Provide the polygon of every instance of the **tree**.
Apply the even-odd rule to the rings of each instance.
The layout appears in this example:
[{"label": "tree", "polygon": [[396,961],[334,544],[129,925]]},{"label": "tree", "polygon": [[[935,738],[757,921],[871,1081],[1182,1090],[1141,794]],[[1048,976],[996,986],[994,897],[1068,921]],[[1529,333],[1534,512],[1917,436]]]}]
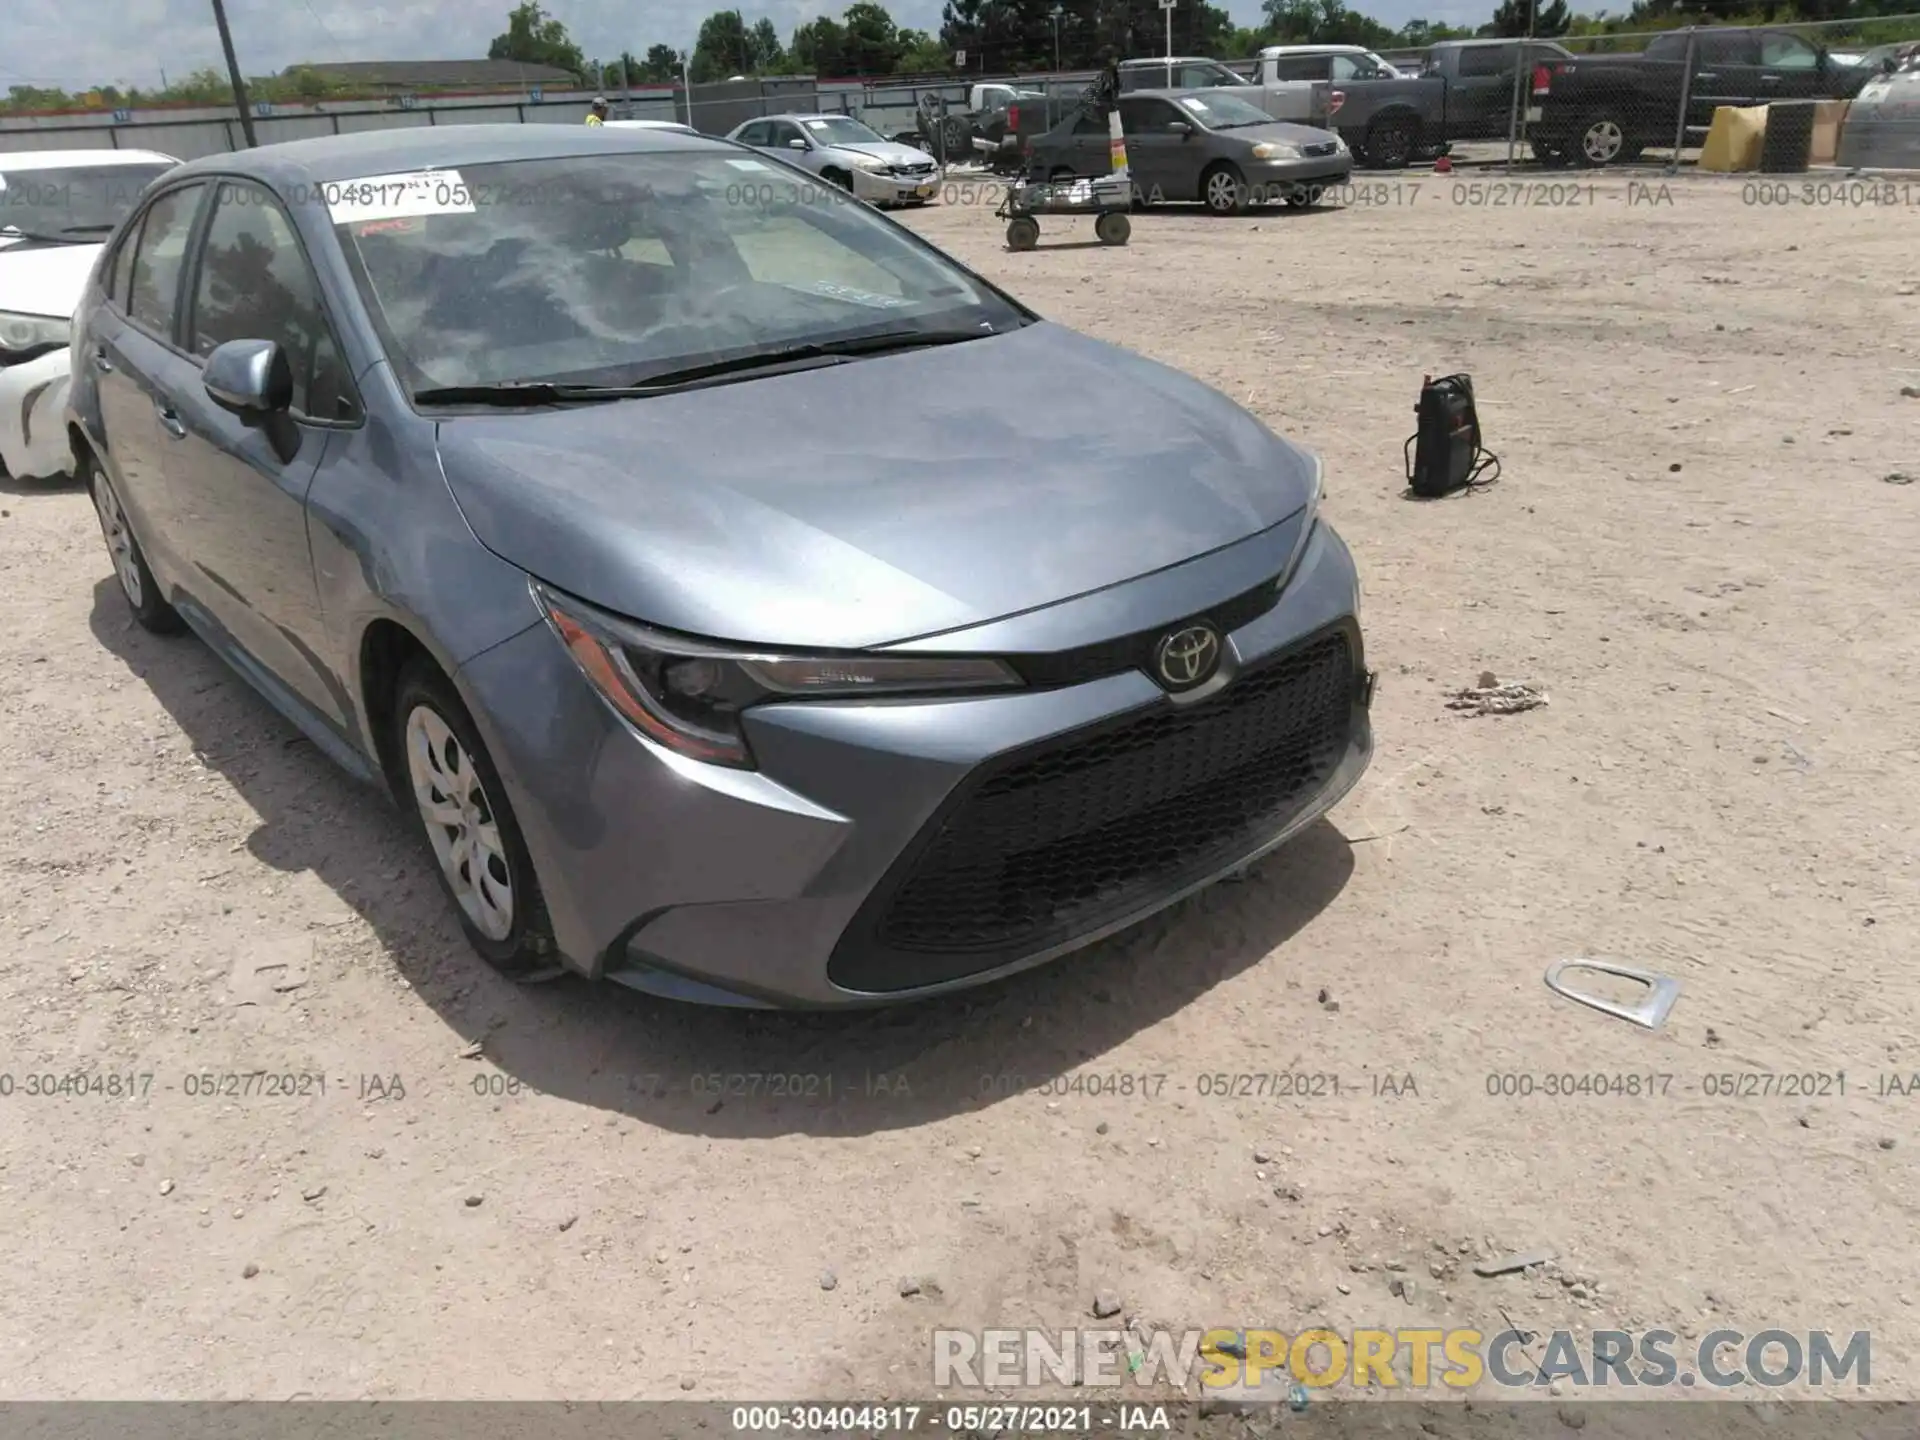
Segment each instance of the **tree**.
[{"label": "tree", "polygon": [[655,84],[673,83],[680,78],[680,61],[678,52],[668,45],[656,43],[648,48],[644,60],[640,62],[637,76],[646,83]]},{"label": "tree", "polygon": [[752,27],[750,39],[755,65],[762,73],[774,73],[783,69],[787,61],[786,51],[774,22],[770,18],[762,17]]},{"label": "tree", "polygon": [[1553,37],[1564,35],[1571,26],[1572,20],[1566,0],[1501,0],[1488,28],[1493,35],[1504,37],[1526,36]]},{"label": "tree", "polygon": [[848,74],[858,76],[884,75],[893,74],[904,51],[897,25],[887,10],[873,0],[856,0],[845,11],[842,19],[843,59]]},{"label": "tree", "polygon": [[584,79],[588,67],[581,49],[570,37],[563,22],[548,15],[537,0],[524,0],[509,13],[507,30],[493,39],[488,50],[489,59],[558,67]]},{"label": "tree", "polygon": [[792,54],[801,73],[816,75],[837,75],[845,72],[846,38],[840,23],[822,15],[795,30],[791,46]]},{"label": "tree", "polygon": [[1375,47],[1393,45],[1398,37],[1391,28],[1357,11],[1347,9],[1341,0],[1265,0],[1263,10],[1275,43],[1347,44]]},{"label": "tree", "polygon": [[693,83],[706,83],[749,72],[754,68],[750,41],[738,10],[729,9],[710,14],[699,27],[689,67]]},{"label": "tree", "polygon": [[945,73],[952,68],[952,55],[939,38],[917,30],[901,30],[900,35],[902,50],[896,66],[896,73],[913,75]]}]

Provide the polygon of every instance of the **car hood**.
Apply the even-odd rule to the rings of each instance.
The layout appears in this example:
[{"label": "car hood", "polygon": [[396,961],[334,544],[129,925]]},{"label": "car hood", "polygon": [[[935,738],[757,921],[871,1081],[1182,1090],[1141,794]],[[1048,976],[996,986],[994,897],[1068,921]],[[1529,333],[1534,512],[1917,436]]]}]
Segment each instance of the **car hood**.
[{"label": "car hood", "polygon": [[1338,138],[1334,132],[1297,123],[1276,121],[1271,123],[1213,131],[1214,134],[1227,138],[1242,140],[1249,144],[1276,143],[1300,146],[1325,144]]},{"label": "car hood", "polygon": [[530,574],[609,610],[665,628],[717,639],[856,649],[958,629],[1060,601],[1182,562],[1276,525],[1308,501],[1317,460],[1278,438],[1239,406],[1185,374],[1043,321],[1000,336],[659,397],[552,411],[450,418],[437,437],[446,480],[478,539]]},{"label": "car hood", "polygon": [[827,148],[835,150],[874,157],[892,164],[924,163],[929,157],[926,151],[894,141],[882,141],[869,143],[851,144],[835,144]]},{"label": "car hood", "polygon": [[0,237],[0,311],[55,317],[71,317],[81,297],[95,258],[103,247],[99,244],[50,244],[12,237]]}]

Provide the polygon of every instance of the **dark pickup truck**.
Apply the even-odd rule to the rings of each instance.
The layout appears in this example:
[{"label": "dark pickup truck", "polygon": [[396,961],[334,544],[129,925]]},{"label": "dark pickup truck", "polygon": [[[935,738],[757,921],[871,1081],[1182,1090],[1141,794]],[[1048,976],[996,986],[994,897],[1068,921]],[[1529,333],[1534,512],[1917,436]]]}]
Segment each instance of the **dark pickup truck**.
[{"label": "dark pickup truck", "polygon": [[1528,131],[1535,155],[1543,161],[1593,167],[1634,160],[1644,149],[1673,147],[1683,91],[1686,96],[1685,143],[1699,143],[1719,106],[1760,106],[1776,100],[1852,99],[1872,77],[1885,73],[1883,64],[1839,58],[1786,30],[1718,27],[1657,35],[1642,53],[1586,56],[1548,61],[1534,68],[1531,86],[1535,118]]}]

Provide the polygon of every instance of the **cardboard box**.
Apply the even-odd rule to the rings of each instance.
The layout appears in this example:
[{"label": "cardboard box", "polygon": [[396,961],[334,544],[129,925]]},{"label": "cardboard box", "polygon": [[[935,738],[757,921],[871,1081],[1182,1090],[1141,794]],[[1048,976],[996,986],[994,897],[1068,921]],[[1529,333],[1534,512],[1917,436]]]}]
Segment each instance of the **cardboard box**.
[{"label": "cardboard box", "polygon": [[1836,163],[1841,133],[1851,102],[1846,100],[1830,100],[1817,102],[1810,160],[1811,165],[1831,165]]},{"label": "cardboard box", "polygon": [[1717,106],[1703,146],[1699,166],[1701,170],[1728,173],[1752,172],[1758,170],[1764,142],[1767,106],[1739,107]]}]

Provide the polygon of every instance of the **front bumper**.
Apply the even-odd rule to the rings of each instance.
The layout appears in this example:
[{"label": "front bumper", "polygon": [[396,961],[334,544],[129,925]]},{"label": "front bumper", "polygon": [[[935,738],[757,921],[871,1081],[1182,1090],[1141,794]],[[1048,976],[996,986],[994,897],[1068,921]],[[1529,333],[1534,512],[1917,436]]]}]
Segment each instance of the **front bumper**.
[{"label": "front bumper", "polygon": [[944,177],[942,170],[937,166],[931,171],[923,175],[901,176],[858,170],[853,171],[853,190],[857,198],[876,204],[925,203],[938,197]]},{"label": "front bumper", "polygon": [[66,346],[25,362],[0,369],[0,469],[21,480],[53,480],[73,474],[74,462],[63,419],[69,386],[70,350]]},{"label": "front bumper", "polygon": [[1258,197],[1269,199],[1278,199],[1300,193],[1317,194],[1336,190],[1350,183],[1354,166],[1353,157],[1348,150],[1335,155],[1255,162],[1246,167],[1248,181]]},{"label": "front bumper", "polygon": [[[938,701],[822,702],[760,707],[748,721],[759,770],[743,773],[681,760],[637,737],[587,686],[544,626],[537,626],[466,665],[460,675],[516,811],[544,890],[560,951],[574,969],[676,999],[762,1007],[837,1008],[916,999],[982,983],[1049,960],[1134,923],[1272,850],[1324,813],[1360,778],[1373,753],[1353,563],[1338,535],[1318,525],[1286,590],[1270,610],[1228,634],[1225,665],[1241,672],[1216,695],[1179,708],[1139,670],[1049,689]],[[1214,746],[1142,770],[1114,735],[1157,725],[1210,724],[1221,744],[1248,748],[1246,697],[1315,643],[1323,654],[1337,635],[1341,668],[1321,675],[1315,759],[1276,805],[1195,847],[1159,826],[1197,803],[1214,806],[1274,777],[1261,753],[1211,789],[1199,785]],[[926,902],[927,855],[956,832],[958,813],[998,823],[1010,813],[989,791],[1021,767],[1037,791],[1028,756],[1061,758],[1063,736],[1073,743],[1065,767],[1084,773],[1116,759],[1097,794],[1083,787],[1064,807],[1022,811],[1014,853],[1081,867],[1031,926],[1017,908],[1033,901],[1031,871],[1003,865],[1006,885],[1027,890],[1011,902],[982,871],[977,822],[972,853],[946,865],[947,888]],[[1146,843],[1181,846],[1177,864],[1068,894],[1116,856],[1139,872]],[[945,924],[956,894],[984,899],[1016,933]],[[1147,831],[1119,812],[1133,784],[1160,788]],[[1097,811],[1105,828],[1089,842],[1107,847],[1091,860],[1074,826]]]}]

